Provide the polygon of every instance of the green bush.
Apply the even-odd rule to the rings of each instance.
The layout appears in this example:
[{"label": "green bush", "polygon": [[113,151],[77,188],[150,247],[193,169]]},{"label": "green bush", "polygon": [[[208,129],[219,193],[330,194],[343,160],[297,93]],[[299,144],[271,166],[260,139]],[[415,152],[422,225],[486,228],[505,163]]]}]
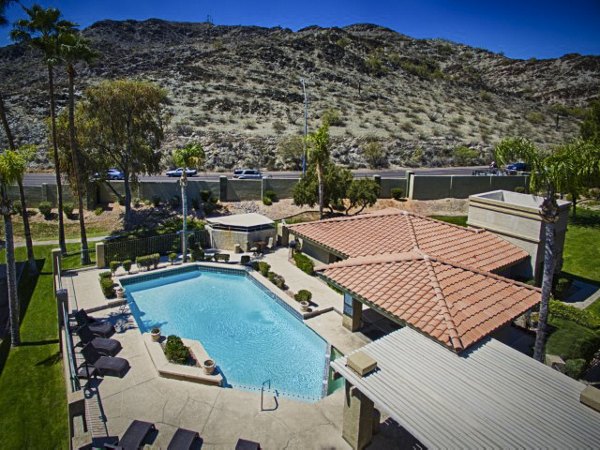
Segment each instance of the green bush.
[{"label": "green bush", "polygon": [[313,261],[302,253],[296,252],[293,257],[297,267],[301,270],[310,275],[314,275],[314,265]]},{"label": "green bush", "polygon": [[252,261],[250,264],[250,266],[253,270],[258,271],[259,271],[259,262],[257,261]]},{"label": "green bush", "polygon": [[596,200],[600,200],[600,188],[590,188],[588,191],[587,196],[592,199]]},{"label": "green bush", "polygon": [[200,192],[200,197],[203,202],[209,202],[211,199],[212,195],[212,191],[210,190],[203,190],[201,191]]},{"label": "green bush", "polygon": [[268,198],[273,202],[277,202],[278,200],[278,198],[276,192],[272,190],[266,190],[264,193],[264,197]]},{"label": "green bush", "polygon": [[115,292],[114,285],[112,278],[101,278],[100,280],[100,284],[103,294],[106,298],[112,298],[115,296]]},{"label": "green bush", "polygon": [[294,295],[294,299],[299,302],[305,301],[310,302],[312,298],[312,293],[307,290],[303,289],[299,291]]},{"label": "green bush", "polygon": [[132,260],[128,259],[124,261],[123,261],[122,265],[124,269],[127,273],[130,273],[131,268],[132,264]]},{"label": "green bush", "polygon": [[519,193],[526,193],[526,188],[523,186],[517,186],[514,188],[514,192]]},{"label": "green bush", "polygon": [[172,196],[169,200],[169,206],[173,209],[175,210],[180,208],[181,204],[181,200],[179,196]]},{"label": "green bush", "polygon": [[192,261],[198,262],[204,260],[205,256],[204,250],[201,248],[194,248],[192,249],[191,250],[191,255]]},{"label": "green bush", "polygon": [[64,203],[63,204],[63,211],[65,215],[69,218],[72,218],[73,216],[73,212],[75,208],[75,206],[73,202],[66,202]]},{"label": "green bush", "polygon": [[110,271],[114,274],[118,269],[121,265],[121,262],[119,261],[111,261],[109,264]]},{"label": "green bush", "polygon": [[138,267],[148,270],[153,266],[156,270],[160,261],[160,254],[154,253],[155,254],[139,256],[135,259]]},{"label": "green bush", "polygon": [[396,200],[400,200],[404,198],[404,190],[401,188],[392,188],[391,190],[391,194],[392,198]]},{"label": "green bush", "polygon": [[571,286],[572,282],[572,280],[568,278],[564,277],[560,277],[556,283],[556,284],[554,288],[554,294],[556,298],[562,299],[565,295]]},{"label": "green bush", "polygon": [[332,127],[335,126],[344,126],[344,122],[341,115],[340,111],[333,108],[329,108],[323,112],[321,116],[322,123]]},{"label": "green bush", "polygon": [[52,206],[49,202],[43,201],[45,202],[40,202],[38,206],[39,212],[43,215],[46,220],[50,219],[52,210]]},{"label": "green bush", "polygon": [[168,258],[172,265],[177,259],[177,253],[170,253],[168,256]]},{"label": "green bush", "polygon": [[272,201],[271,199],[265,196],[264,196],[262,200],[263,204],[267,206],[271,206],[273,202]]},{"label": "green bush", "polygon": [[258,269],[263,276],[267,277],[271,266],[267,263],[263,261],[259,261],[261,262],[258,262]]},{"label": "green bush", "polygon": [[551,300],[549,304],[549,313],[551,316],[564,319],[569,320],[587,328],[594,329],[600,329],[600,319],[595,315],[589,311],[584,309],[579,309],[555,300]]},{"label": "green bush", "polygon": [[152,205],[155,207],[159,207],[161,202],[161,197],[157,195],[153,195],[151,199],[152,201]]},{"label": "green bush", "polygon": [[22,211],[22,206],[20,202],[15,201],[15,202],[12,203],[12,211],[15,213],[13,214],[21,215]]},{"label": "green bush", "polygon": [[187,363],[190,358],[190,352],[188,347],[184,345],[184,344],[180,337],[174,335],[170,335],[167,339],[164,349],[165,355],[169,361],[178,364],[183,364]]},{"label": "green bush", "polygon": [[101,216],[104,211],[105,210],[101,207],[97,207],[94,211],[94,214],[97,216]]},{"label": "green bush", "polygon": [[566,375],[577,380],[581,378],[586,370],[587,364],[586,360],[581,358],[571,359],[565,361],[564,372]]},{"label": "green bush", "polygon": [[99,278],[102,279],[107,278],[111,279],[113,274],[112,273],[111,271],[104,271],[99,274]]},{"label": "green bush", "polygon": [[285,289],[285,279],[280,275],[270,271],[269,273],[268,271],[267,277],[271,282],[281,289]]},{"label": "green bush", "polygon": [[250,260],[250,256],[248,255],[242,255],[241,258],[240,262],[242,265],[246,265],[249,264]]},{"label": "green bush", "polygon": [[218,262],[228,262],[230,258],[230,255],[225,253],[216,253],[214,256],[215,261]]}]

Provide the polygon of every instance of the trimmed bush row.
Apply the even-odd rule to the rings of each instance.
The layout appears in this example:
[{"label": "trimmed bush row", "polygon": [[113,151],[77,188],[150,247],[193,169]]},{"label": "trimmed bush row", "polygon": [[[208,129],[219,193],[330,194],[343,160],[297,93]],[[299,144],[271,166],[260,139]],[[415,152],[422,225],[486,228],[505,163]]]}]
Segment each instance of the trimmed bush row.
[{"label": "trimmed bush row", "polygon": [[404,190],[401,188],[392,188],[390,192],[393,199],[398,200],[400,200],[404,198]]},{"label": "trimmed bush row", "polygon": [[555,300],[551,300],[549,306],[549,312],[552,316],[572,321],[584,327],[596,330],[600,328],[600,320],[592,313],[584,309],[582,310]]},{"label": "trimmed bush row", "polygon": [[112,298],[116,295],[112,278],[112,274],[110,271],[106,271],[99,274],[99,280],[101,288],[103,295],[107,298]]},{"label": "trimmed bush row", "polygon": [[149,271],[152,266],[155,270],[158,266],[160,259],[160,253],[155,253],[150,255],[139,256],[136,258],[136,262],[139,268],[144,268]]},{"label": "trimmed bush row", "polygon": [[297,267],[301,270],[308,274],[312,276],[314,273],[314,264],[312,260],[303,254],[298,252],[295,252],[293,257]]},{"label": "trimmed bush row", "polygon": [[285,279],[280,275],[270,271],[267,274],[267,278],[274,284],[281,289],[285,289]]}]

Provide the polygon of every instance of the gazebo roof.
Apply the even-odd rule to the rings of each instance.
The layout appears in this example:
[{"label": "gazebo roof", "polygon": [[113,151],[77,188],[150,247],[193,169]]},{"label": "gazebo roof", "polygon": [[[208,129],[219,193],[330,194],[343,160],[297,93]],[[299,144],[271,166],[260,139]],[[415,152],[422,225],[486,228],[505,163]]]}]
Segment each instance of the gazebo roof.
[{"label": "gazebo roof", "polygon": [[242,228],[252,228],[270,226],[274,225],[274,221],[263,215],[255,213],[248,213],[246,214],[238,214],[206,219],[209,224],[219,225],[223,227]]}]

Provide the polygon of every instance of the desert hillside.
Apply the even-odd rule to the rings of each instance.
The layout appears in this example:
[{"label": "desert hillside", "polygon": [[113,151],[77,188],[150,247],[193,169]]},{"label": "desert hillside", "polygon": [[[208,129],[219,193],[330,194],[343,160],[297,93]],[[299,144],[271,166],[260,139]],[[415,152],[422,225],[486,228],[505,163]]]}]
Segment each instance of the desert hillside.
[{"label": "desert hillside", "polygon": [[[355,168],[376,164],[399,166],[433,166],[464,163],[453,151],[462,144],[478,151],[468,162],[488,162],[490,149],[500,137],[523,134],[546,148],[578,134],[578,110],[600,94],[600,56],[567,55],[555,60],[514,60],[493,52],[441,40],[418,40],[375,25],[357,24],[342,28],[309,27],[295,32],[288,29],[239,26],[217,26],[206,23],[176,23],[159,20],[142,21],[101,21],[83,30],[101,56],[90,66],[78,66],[78,95],[89,85],[108,78],[134,77],[156,82],[169,92],[171,117],[164,153],[191,139],[201,140],[208,152],[207,167],[219,170],[243,165],[290,169],[293,163],[280,154],[290,136],[301,134],[303,122],[303,98],[299,78],[306,78],[310,97],[309,126],[313,130],[328,108],[335,140],[333,155],[338,162]],[[17,140],[40,145],[36,166],[47,166],[44,119],[47,115],[46,73],[37,54],[21,45],[0,48],[0,80]],[[66,99],[64,68],[58,67],[58,107],[64,107]],[[562,110],[557,124],[556,107]]]}]

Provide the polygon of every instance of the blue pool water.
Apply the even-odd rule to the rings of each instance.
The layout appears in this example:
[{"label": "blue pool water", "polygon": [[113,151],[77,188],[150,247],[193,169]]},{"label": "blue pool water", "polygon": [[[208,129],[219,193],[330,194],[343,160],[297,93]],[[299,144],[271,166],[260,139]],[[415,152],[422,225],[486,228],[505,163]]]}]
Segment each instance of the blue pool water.
[{"label": "blue pool water", "polygon": [[283,395],[302,398],[308,400],[316,400],[322,397],[327,348],[327,343],[283,307],[274,297],[248,275],[240,271],[223,272],[190,267],[190,270],[156,278],[157,274],[124,281],[131,310],[142,332],[146,332],[155,326],[159,326],[163,335],[175,335],[200,341],[218,367],[230,386],[249,389],[260,389],[263,381],[271,380],[271,388]]}]

